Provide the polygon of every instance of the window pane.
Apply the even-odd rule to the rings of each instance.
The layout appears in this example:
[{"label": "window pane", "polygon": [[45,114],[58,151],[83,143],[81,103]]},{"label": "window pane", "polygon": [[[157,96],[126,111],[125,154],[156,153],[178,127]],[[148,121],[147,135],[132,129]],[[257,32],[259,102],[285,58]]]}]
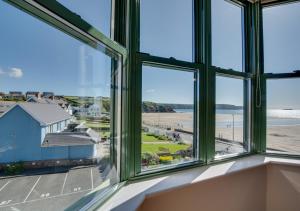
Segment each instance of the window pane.
[{"label": "window pane", "polygon": [[216,83],[216,131],[215,138],[216,136],[215,149],[216,157],[224,155],[231,154],[247,152],[249,148],[248,144],[249,142],[246,134],[248,130],[245,125],[247,116],[247,111],[245,114],[244,97],[244,83],[247,83],[247,81],[231,78],[217,76]]},{"label": "window pane", "polygon": [[278,153],[300,154],[300,99],[297,91],[300,90],[300,79],[281,79],[279,80],[268,80],[267,85],[267,152]]},{"label": "window pane", "polygon": [[[119,97],[120,85],[120,72],[119,57],[111,57],[98,50],[91,47],[19,10],[0,0],[0,25],[1,29],[0,52],[0,166],[5,168],[3,181],[8,184],[0,191],[0,210],[8,208],[12,205],[18,210],[51,210],[64,210],[85,195],[87,202],[107,188],[119,181],[116,155],[117,151],[112,148],[113,144],[119,146],[120,115],[118,107],[120,103]],[[27,175],[11,179],[5,177],[12,174],[20,174]]]},{"label": "window pane", "polygon": [[79,15],[84,20],[94,27],[96,28],[108,37],[110,37],[111,19],[111,0],[91,0],[87,1],[81,0],[59,0],[57,1],[73,12]]},{"label": "window pane", "polygon": [[298,20],[300,19],[300,2],[271,7],[265,8],[263,11],[263,19],[264,41],[264,68],[265,72],[282,73],[288,72],[292,72],[295,70],[300,70],[299,50],[300,40],[300,24]]},{"label": "window pane", "polygon": [[167,57],[173,57],[179,60],[193,61],[193,0],[141,0],[140,5],[140,48],[142,52],[149,53],[156,56]]},{"label": "window pane", "polygon": [[194,95],[194,85],[195,87],[194,73],[170,69],[166,69],[153,67],[143,66],[142,89],[142,170],[191,161],[193,160],[196,147],[193,143],[196,138],[195,124]]},{"label": "window pane", "polygon": [[239,71],[244,71],[244,36],[243,11],[243,7],[238,6],[229,1],[225,0],[211,0],[212,14],[212,65],[215,66],[227,69],[233,69]]}]

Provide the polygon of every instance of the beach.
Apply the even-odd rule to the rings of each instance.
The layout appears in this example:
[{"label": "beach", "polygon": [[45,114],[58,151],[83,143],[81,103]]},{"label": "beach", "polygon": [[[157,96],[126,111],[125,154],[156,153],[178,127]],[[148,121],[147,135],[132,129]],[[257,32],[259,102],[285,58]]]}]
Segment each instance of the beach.
[{"label": "beach", "polygon": [[[280,152],[296,153],[300,154],[300,124],[295,124],[299,121],[300,123],[300,118],[294,118],[282,116],[270,117],[272,118],[268,118],[267,137],[267,151]],[[243,140],[243,114],[216,114],[216,115],[216,132],[215,130],[217,145],[219,141],[220,146],[216,146],[216,151],[222,151],[223,146],[225,143],[232,144],[236,143],[238,145],[242,146]],[[168,129],[170,130],[179,129],[184,131],[193,132],[193,113],[189,112],[182,112],[178,113],[143,113],[142,118],[143,126],[149,126],[160,129],[160,131]],[[234,128],[233,125],[233,120],[234,122]]]}]

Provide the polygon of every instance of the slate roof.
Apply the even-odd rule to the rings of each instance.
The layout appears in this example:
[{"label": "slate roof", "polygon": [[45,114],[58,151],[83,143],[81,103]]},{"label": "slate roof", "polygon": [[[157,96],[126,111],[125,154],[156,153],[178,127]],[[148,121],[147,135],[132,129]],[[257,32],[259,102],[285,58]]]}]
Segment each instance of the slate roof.
[{"label": "slate roof", "polygon": [[1,117],[5,116],[8,113],[14,108],[18,106],[21,108],[30,115],[37,121],[42,125],[44,126],[56,123],[62,121],[67,120],[72,118],[72,116],[70,115],[64,110],[59,106],[55,104],[51,104],[35,103],[23,102],[25,103],[18,103],[11,108],[2,115]]},{"label": "slate roof", "polygon": [[64,100],[60,99],[54,99],[54,100],[47,98],[38,98],[35,96],[30,97],[27,101],[28,102],[42,103],[46,104],[44,103],[53,104],[66,104],[68,103]]},{"label": "slate roof", "polygon": [[0,101],[0,115],[1,117],[2,113],[6,112],[8,110],[16,104],[16,102],[8,101]]},{"label": "slate roof", "polygon": [[74,146],[87,145],[91,145],[95,144],[99,141],[99,137],[93,137],[87,132],[74,133],[70,132],[62,132],[58,133],[47,133],[42,144],[42,147],[64,146]]}]

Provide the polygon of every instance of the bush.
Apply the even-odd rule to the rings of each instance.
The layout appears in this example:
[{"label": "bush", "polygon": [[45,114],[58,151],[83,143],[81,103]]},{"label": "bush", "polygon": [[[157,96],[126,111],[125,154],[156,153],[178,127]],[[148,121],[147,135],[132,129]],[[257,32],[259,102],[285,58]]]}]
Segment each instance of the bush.
[{"label": "bush", "polygon": [[4,167],[4,171],[5,175],[14,175],[22,173],[24,170],[24,163],[22,162],[16,162],[18,163],[8,164],[8,165]]},{"label": "bush", "polygon": [[160,156],[159,158],[160,162],[164,164],[169,163],[173,161],[173,157],[171,156]]},{"label": "bush", "polygon": [[151,153],[145,152],[147,153],[142,153],[142,165],[144,166],[155,165],[159,164],[160,159],[158,155],[155,153]]}]

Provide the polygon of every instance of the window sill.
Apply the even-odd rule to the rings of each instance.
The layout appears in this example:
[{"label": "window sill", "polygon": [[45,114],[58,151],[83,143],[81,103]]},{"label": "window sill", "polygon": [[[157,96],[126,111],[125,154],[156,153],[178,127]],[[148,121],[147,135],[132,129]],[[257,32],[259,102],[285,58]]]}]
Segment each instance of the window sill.
[{"label": "window sill", "polygon": [[97,210],[112,210],[116,211],[121,210],[136,210],[144,200],[146,196],[150,195],[182,186],[186,185],[200,182],[204,180],[232,173],[237,171],[255,167],[266,164],[271,163],[281,163],[288,164],[288,163],[300,165],[300,160],[294,159],[283,158],[266,156],[262,155],[255,155],[233,160],[219,164],[204,166],[186,170],[157,177],[134,182],[132,182],[124,187]]}]

